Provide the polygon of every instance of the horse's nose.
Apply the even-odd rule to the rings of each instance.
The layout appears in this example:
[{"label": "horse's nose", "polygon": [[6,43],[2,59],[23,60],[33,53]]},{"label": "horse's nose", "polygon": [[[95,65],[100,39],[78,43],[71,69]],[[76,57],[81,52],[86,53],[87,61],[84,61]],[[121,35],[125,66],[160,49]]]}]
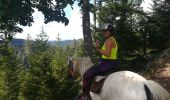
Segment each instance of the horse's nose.
[{"label": "horse's nose", "polygon": [[68,71],[68,75],[69,79],[73,79],[73,76],[72,71],[73,73],[72,69],[69,68]]},{"label": "horse's nose", "polygon": [[69,58],[68,61],[68,75],[71,80],[73,77],[73,63],[71,58]]}]

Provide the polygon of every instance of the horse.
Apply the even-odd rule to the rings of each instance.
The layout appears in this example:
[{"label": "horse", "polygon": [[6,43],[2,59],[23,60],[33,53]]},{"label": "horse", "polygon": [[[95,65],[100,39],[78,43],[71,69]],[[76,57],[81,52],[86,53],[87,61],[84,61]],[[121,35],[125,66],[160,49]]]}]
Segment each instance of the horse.
[{"label": "horse", "polygon": [[[143,77],[140,75],[134,72],[125,70],[126,71],[119,71],[112,73],[107,76],[99,93],[95,93],[90,91],[90,95],[92,100],[170,100],[170,93],[169,93],[160,85],[156,82],[152,80],[148,80]],[[81,58],[73,58],[70,60],[69,61],[69,75],[73,76],[76,74],[74,73],[79,73],[82,77],[83,75],[87,69],[94,65],[93,64],[89,57],[83,57]],[[97,77],[99,77],[98,75]]]}]

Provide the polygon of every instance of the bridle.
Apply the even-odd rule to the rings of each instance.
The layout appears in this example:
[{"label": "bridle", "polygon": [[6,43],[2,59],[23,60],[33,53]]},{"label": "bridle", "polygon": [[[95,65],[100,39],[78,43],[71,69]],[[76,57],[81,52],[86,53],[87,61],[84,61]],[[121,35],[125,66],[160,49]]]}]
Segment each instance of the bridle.
[{"label": "bridle", "polygon": [[73,78],[73,73],[72,75],[73,71],[73,65],[72,58],[69,58],[68,61],[68,76],[69,78]]}]

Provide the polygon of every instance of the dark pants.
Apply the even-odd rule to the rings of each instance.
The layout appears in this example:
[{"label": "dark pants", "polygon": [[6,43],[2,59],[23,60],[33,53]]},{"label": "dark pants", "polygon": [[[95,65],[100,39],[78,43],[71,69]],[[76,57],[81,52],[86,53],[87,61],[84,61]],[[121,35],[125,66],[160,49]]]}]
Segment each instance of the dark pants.
[{"label": "dark pants", "polygon": [[116,60],[111,60],[101,59],[98,64],[95,65],[90,68],[84,73],[83,78],[83,92],[87,94],[89,93],[91,83],[94,77],[98,75],[103,75],[109,72],[113,72],[117,71],[118,63],[118,61]]}]

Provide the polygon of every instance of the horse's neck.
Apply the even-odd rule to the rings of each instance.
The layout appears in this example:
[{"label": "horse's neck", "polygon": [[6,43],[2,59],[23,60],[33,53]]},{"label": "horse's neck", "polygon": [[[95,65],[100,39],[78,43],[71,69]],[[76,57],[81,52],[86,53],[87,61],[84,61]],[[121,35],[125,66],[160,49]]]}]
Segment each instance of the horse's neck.
[{"label": "horse's neck", "polygon": [[79,71],[81,75],[82,77],[83,75],[89,68],[93,66],[93,64],[90,58],[88,57],[86,58],[81,58],[80,63]]}]

